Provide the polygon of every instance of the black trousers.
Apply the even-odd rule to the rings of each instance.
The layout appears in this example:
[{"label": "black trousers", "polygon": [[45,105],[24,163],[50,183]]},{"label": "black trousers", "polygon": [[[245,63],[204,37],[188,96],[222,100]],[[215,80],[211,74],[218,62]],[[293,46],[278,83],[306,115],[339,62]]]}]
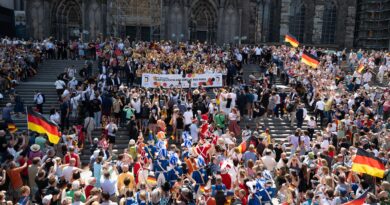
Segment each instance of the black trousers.
[{"label": "black trousers", "polygon": [[43,104],[36,104],[36,107],[39,113],[43,114]]}]

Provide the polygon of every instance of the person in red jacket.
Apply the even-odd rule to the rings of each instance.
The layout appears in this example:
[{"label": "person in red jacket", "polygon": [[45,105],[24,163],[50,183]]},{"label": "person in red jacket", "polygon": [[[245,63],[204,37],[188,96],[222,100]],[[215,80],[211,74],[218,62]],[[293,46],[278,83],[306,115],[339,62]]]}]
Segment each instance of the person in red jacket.
[{"label": "person in red jacket", "polygon": [[79,155],[74,152],[74,147],[69,147],[68,152],[65,156],[64,159],[64,164],[69,164],[71,158],[75,159],[76,160],[75,167],[79,167],[81,164],[80,165],[80,160]]},{"label": "person in red jacket", "polygon": [[225,167],[221,170],[221,174],[220,175],[222,179],[222,183],[226,186],[226,189],[230,190],[232,187],[232,178],[230,174],[228,172],[229,168],[230,168],[228,164],[226,167]]}]

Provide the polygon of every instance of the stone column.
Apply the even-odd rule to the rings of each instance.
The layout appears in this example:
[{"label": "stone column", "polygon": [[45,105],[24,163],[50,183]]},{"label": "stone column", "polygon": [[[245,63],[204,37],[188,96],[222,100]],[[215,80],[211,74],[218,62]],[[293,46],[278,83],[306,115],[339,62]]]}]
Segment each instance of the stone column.
[{"label": "stone column", "polygon": [[169,15],[168,11],[169,7],[168,9],[167,2],[163,0],[162,10],[161,22],[160,29],[160,39],[163,40],[163,39],[165,40],[169,38],[169,35],[167,33],[169,29],[167,28],[168,26],[168,18],[169,20],[168,13]]},{"label": "stone column", "polygon": [[324,6],[325,5],[316,5],[315,8],[315,15],[313,21],[313,33],[312,40],[314,44],[320,44],[321,42],[322,32],[323,24]]},{"label": "stone column", "polygon": [[217,43],[221,45],[222,44],[224,43],[223,26],[224,27],[223,23],[223,19],[224,7],[223,9],[222,5],[219,5],[218,13],[217,17],[218,19],[217,30],[217,34],[216,39]]},{"label": "stone column", "polygon": [[347,16],[345,22],[345,40],[344,47],[348,48],[352,48],[353,46],[354,37],[354,33],[356,14],[356,10],[355,6],[348,6],[347,12]]},{"label": "stone column", "polygon": [[289,32],[289,28],[290,10],[290,6],[291,0],[281,0],[281,11],[280,28],[280,42],[282,42],[284,38],[284,36]]},{"label": "stone column", "polygon": [[262,19],[262,30],[263,28],[262,35],[262,42],[267,42],[269,39],[269,35],[270,27],[269,29],[270,23],[270,9],[271,4],[270,0],[267,0],[263,3],[265,4],[263,8],[264,8],[264,19]]},{"label": "stone column", "polygon": [[189,8],[187,4],[185,4],[184,7],[183,17],[182,28],[181,27],[182,32],[184,35],[183,39],[182,40],[182,41],[186,41],[189,40],[189,34],[190,36],[189,29]]},{"label": "stone column", "polygon": [[263,42],[263,24],[264,8],[265,8],[264,1],[262,1],[258,3],[258,8],[257,12],[258,10],[257,19],[258,19],[257,24],[257,42]]}]

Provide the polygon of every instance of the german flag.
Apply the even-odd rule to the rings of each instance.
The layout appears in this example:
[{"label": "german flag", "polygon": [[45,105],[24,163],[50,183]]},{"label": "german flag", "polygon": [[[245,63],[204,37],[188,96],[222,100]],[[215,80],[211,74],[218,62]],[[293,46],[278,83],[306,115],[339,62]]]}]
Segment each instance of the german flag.
[{"label": "german flag", "polygon": [[319,61],[316,57],[309,53],[305,51],[304,51],[301,58],[301,62],[302,62],[309,66],[313,68],[315,68],[319,65]]},{"label": "german flag", "polygon": [[15,124],[13,123],[8,123],[7,126],[8,130],[10,133],[14,133],[18,130]]},{"label": "german flag", "polygon": [[357,69],[357,72],[362,73],[364,71],[365,67],[363,63],[359,64],[359,65]]},{"label": "german flag", "polygon": [[364,193],[354,200],[341,204],[343,205],[363,205],[367,197],[368,193],[370,189],[367,189]]},{"label": "german flag", "polygon": [[360,148],[358,148],[355,158],[353,159],[352,170],[353,171],[360,173],[364,173],[373,176],[377,177],[382,178],[384,177],[385,167],[381,160],[371,154]]},{"label": "german flag", "polygon": [[31,107],[29,107],[28,110],[28,117],[27,115],[28,121],[28,129],[32,131],[34,131],[41,134],[45,134],[47,135],[50,142],[54,144],[58,144],[59,140],[60,140],[61,134],[59,130],[58,131],[58,126],[52,122],[46,119],[40,114],[34,111],[33,111]]},{"label": "german flag", "polygon": [[291,35],[290,34],[286,34],[285,37],[285,42],[286,42],[290,43],[294,48],[295,46],[295,48],[299,46],[299,43],[297,39]]},{"label": "german flag", "polygon": [[157,182],[156,178],[154,176],[150,176],[150,174],[147,179],[147,183],[150,184],[156,184]]},{"label": "german flag", "polygon": [[202,193],[206,192],[205,191],[205,186],[201,185],[200,186],[199,188]]},{"label": "german flag", "polygon": [[248,144],[247,141],[243,141],[237,148],[238,148],[240,153],[244,153],[247,149],[248,148]]}]

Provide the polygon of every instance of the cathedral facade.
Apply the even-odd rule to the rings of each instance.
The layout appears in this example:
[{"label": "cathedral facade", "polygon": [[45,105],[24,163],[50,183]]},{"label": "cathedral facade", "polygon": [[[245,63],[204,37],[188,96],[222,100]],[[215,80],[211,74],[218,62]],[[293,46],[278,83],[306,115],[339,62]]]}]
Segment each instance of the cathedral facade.
[{"label": "cathedral facade", "polygon": [[283,42],[285,34],[289,33],[293,35],[302,43],[310,45],[324,45],[341,48],[353,48],[356,16],[356,0],[27,0],[26,7],[27,30],[30,37],[41,39],[49,36],[66,40],[78,37],[82,35],[85,39],[92,40],[101,35],[128,36],[133,39],[146,40],[199,41],[219,44],[230,43],[276,43]]}]

